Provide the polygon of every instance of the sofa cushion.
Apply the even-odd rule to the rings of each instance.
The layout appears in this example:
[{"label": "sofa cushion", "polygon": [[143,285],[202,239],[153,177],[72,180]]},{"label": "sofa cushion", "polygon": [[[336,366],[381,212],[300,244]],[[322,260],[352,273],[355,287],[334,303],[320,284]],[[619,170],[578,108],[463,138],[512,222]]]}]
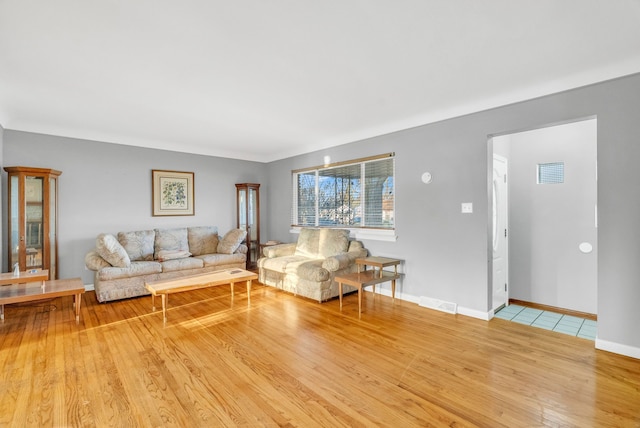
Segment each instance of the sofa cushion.
[{"label": "sofa cushion", "polygon": [[161,262],[171,260],[187,258],[191,256],[190,252],[182,250],[175,250],[177,251],[169,250],[160,250],[157,255],[157,260]]},{"label": "sofa cushion", "polygon": [[158,254],[162,251],[189,251],[187,227],[183,228],[165,229],[155,229],[155,254],[154,258],[158,260]]},{"label": "sofa cushion", "polygon": [[284,256],[272,258],[260,258],[258,261],[258,267],[260,268],[283,273],[287,270],[287,266],[291,263],[298,264],[309,260],[309,258],[301,256],[291,255],[289,256]]},{"label": "sofa cushion", "polygon": [[85,259],[85,264],[88,269],[95,271],[97,271],[105,267],[109,267],[112,265],[109,263],[99,255],[95,249],[86,254]]},{"label": "sofa cushion", "polygon": [[242,263],[246,262],[246,255],[243,253],[225,254],[221,254],[216,253],[212,254],[207,254],[193,257],[203,261],[205,267],[212,267],[225,265],[232,264]]},{"label": "sofa cushion", "polygon": [[115,267],[120,267],[125,268],[130,266],[131,262],[127,252],[113,235],[102,233],[97,236],[96,241],[96,250],[99,255],[110,264]]},{"label": "sofa cushion", "polygon": [[320,237],[320,233],[321,229],[308,228],[304,228],[300,230],[296,246],[295,255],[315,259],[320,257],[318,252]]},{"label": "sofa cushion", "polygon": [[217,252],[219,240],[217,227],[213,226],[203,226],[199,227],[187,227],[189,250],[193,256],[197,256],[205,254],[212,254]]},{"label": "sofa cushion", "polygon": [[285,244],[281,244],[265,247],[263,249],[263,253],[264,257],[271,258],[293,255],[296,249],[296,243],[287,243]]},{"label": "sofa cushion", "polygon": [[118,233],[118,240],[125,249],[130,257],[131,261],[152,261],[154,257],[155,230],[141,230],[143,231],[121,232]]},{"label": "sofa cushion", "polygon": [[217,249],[217,253],[224,254],[233,254],[243,241],[246,236],[246,231],[239,229],[232,229],[224,235],[224,237],[219,241]]},{"label": "sofa cushion", "polygon": [[162,273],[162,266],[159,262],[149,261],[135,261],[127,268],[111,267],[107,267],[100,270],[97,275],[98,275],[99,280],[103,281],[134,277],[138,276],[158,273]]},{"label": "sofa cushion", "polygon": [[201,268],[205,265],[201,259],[190,257],[185,258],[167,260],[162,262],[162,273],[169,272]]},{"label": "sofa cushion", "polygon": [[343,229],[321,229],[320,231],[319,238],[318,253],[320,257],[324,258],[333,256],[347,252],[349,247],[349,230]]}]

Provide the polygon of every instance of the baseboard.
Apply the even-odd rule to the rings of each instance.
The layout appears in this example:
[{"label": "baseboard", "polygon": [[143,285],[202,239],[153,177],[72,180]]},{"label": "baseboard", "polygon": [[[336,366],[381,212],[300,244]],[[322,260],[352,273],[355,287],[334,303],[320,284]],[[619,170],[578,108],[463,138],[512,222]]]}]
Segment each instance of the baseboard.
[{"label": "baseboard", "polygon": [[493,316],[492,312],[493,311],[489,312],[480,311],[464,307],[458,306],[458,314],[459,314],[486,321],[489,321]]},{"label": "baseboard", "polygon": [[596,349],[602,350],[626,356],[638,359],[640,359],[640,348],[608,341],[596,338],[595,343]]},{"label": "baseboard", "polygon": [[[415,296],[403,293],[396,290],[395,297],[397,299],[414,303],[419,304],[419,298]],[[390,288],[382,287],[381,288],[380,284],[376,286],[375,293],[386,296],[391,297],[391,292]],[[371,291],[370,287],[367,291]]]},{"label": "baseboard", "polygon": [[[487,312],[480,311],[468,308],[457,306],[457,314],[468,316],[473,318],[480,319],[485,321],[489,321],[493,316],[493,311]],[[421,299],[420,297],[403,293],[396,291],[396,298],[401,300],[406,301],[420,305]],[[376,287],[376,293],[379,294],[391,297],[391,290],[381,287]],[[425,309],[436,310],[436,309],[429,308],[425,307]]]},{"label": "baseboard", "polygon": [[85,284],[84,287],[85,287],[85,291],[93,291],[95,290],[94,285],[95,284]]}]

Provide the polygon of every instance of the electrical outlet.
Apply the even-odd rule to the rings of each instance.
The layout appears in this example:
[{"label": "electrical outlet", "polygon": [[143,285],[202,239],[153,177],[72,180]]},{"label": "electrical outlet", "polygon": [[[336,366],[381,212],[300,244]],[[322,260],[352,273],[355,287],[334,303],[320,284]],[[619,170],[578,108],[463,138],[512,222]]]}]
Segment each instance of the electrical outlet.
[{"label": "electrical outlet", "polygon": [[461,206],[461,212],[464,213],[472,213],[473,211],[473,204],[471,203],[462,203]]}]

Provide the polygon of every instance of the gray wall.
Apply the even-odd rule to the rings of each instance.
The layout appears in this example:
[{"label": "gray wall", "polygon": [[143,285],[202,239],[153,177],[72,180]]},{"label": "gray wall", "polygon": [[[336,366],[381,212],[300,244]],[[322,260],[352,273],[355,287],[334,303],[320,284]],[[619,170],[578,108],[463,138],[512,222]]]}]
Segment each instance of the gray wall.
[{"label": "gray wall", "polygon": [[[637,214],[640,210],[639,164],[640,160],[640,74],[628,77],[495,109],[274,162],[269,165],[270,200],[269,227],[273,239],[293,240],[289,234],[290,214],[291,169],[321,164],[324,155],[330,155],[333,162],[392,151],[396,152],[396,178],[397,188],[396,211],[398,241],[393,243],[365,241],[365,245],[373,254],[394,256],[404,259],[406,276],[400,288],[404,298],[415,300],[422,295],[459,303],[468,314],[488,314],[490,307],[488,232],[489,228],[488,203],[488,137],[596,116],[598,120],[599,217],[598,304],[599,325],[597,346],[640,355],[640,339],[636,326],[640,325],[640,311],[636,310],[640,297],[640,225]],[[474,202],[474,214],[462,215],[460,209],[461,202]],[[421,184],[420,177],[425,170],[433,173],[433,184]]]},{"label": "gray wall", "polygon": [[[597,314],[597,230],[595,224],[596,189],[597,120],[587,120],[493,138],[494,148],[505,140],[509,146],[509,297],[521,300]],[[537,184],[537,164],[563,160],[565,164],[565,183],[544,185]],[[590,242],[595,250],[587,255],[578,249],[580,242]]]},{"label": "gray wall", "polygon": [[[0,174],[0,212],[4,212],[3,211],[5,204],[5,194],[4,188],[7,186],[4,186],[5,179]],[[4,134],[5,130],[0,123],[0,165],[3,165],[4,147]],[[4,248],[6,248],[6,245],[2,245],[0,248],[0,265],[2,265],[2,261],[5,257]],[[0,242],[4,242],[3,239],[5,227],[0,227]],[[3,266],[2,272],[6,272],[8,270]]]},{"label": "gray wall", "polygon": [[[265,180],[266,166],[260,163],[118,145],[38,134],[4,130],[4,166],[25,166],[51,168],[62,171],[59,182],[59,277],[81,277],[85,284],[93,284],[92,272],[84,269],[84,255],[95,246],[95,237],[100,233],[113,233],[151,228],[214,225],[223,234],[236,226],[235,182],[258,182],[268,191]],[[195,216],[152,217],[151,169],[161,169],[194,172]],[[265,200],[261,205],[261,212],[266,212],[269,203]],[[6,206],[3,215],[3,231],[7,226]],[[7,272],[7,260],[3,259],[3,269]],[[3,170],[3,183],[6,183],[6,174]],[[6,192],[6,184],[1,191]]]},{"label": "gray wall", "polygon": [[[456,302],[464,313],[480,317],[489,317],[491,302],[489,243],[489,181],[490,137],[593,116],[598,118],[599,211],[598,300],[599,331],[596,346],[640,357],[640,337],[637,333],[640,317],[637,305],[640,300],[640,227],[637,218],[640,207],[640,190],[637,185],[640,159],[640,74],[550,96],[298,156],[265,165],[261,164],[74,140],[6,130],[4,138],[4,166],[20,164],[56,168],[63,171],[60,183],[61,276],[82,275],[86,284],[92,280],[82,269],[84,253],[91,248],[97,233],[188,224],[216,224],[222,231],[234,225],[235,207],[234,182],[261,181],[262,240],[275,239],[290,241],[296,238],[289,233],[291,213],[291,169],[322,164],[323,155],[330,155],[333,162],[396,151],[396,217],[398,238],[396,242],[364,241],[372,254],[398,257],[406,261],[402,267],[406,275],[399,288],[400,297],[414,301],[425,296]],[[196,172],[196,217],[154,218],[150,216],[150,170],[163,168]],[[473,202],[474,214],[460,214],[461,202]],[[433,183],[426,185],[419,179],[424,171],[433,173]]]}]

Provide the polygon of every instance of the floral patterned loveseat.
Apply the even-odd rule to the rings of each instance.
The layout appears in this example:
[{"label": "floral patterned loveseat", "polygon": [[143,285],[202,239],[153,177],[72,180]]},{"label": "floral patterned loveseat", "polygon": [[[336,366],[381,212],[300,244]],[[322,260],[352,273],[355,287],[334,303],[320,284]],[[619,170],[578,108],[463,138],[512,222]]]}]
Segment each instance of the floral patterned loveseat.
[{"label": "floral patterned loveseat", "polygon": [[242,244],[247,232],[239,229],[233,229],[220,238],[216,226],[201,226],[166,229],[158,229],[127,232],[119,232],[116,236],[103,233],[96,238],[96,247],[85,256],[85,263],[88,269],[95,271],[94,278],[94,287],[98,301],[103,302],[150,294],[145,288],[145,281],[154,281],[162,279],[173,279],[183,276],[233,268],[246,268],[247,246]]},{"label": "floral patterned loveseat", "polygon": [[[356,258],[367,257],[367,251],[359,241],[349,241],[349,230],[343,229],[319,228],[303,228],[300,232],[297,243],[275,245],[264,248],[264,256],[258,260],[259,274],[259,281],[266,285],[276,287],[292,293],[322,302],[334,297],[338,296],[338,286],[334,279],[338,275],[357,271]],[[344,285],[344,292],[353,291],[353,287]]]}]

